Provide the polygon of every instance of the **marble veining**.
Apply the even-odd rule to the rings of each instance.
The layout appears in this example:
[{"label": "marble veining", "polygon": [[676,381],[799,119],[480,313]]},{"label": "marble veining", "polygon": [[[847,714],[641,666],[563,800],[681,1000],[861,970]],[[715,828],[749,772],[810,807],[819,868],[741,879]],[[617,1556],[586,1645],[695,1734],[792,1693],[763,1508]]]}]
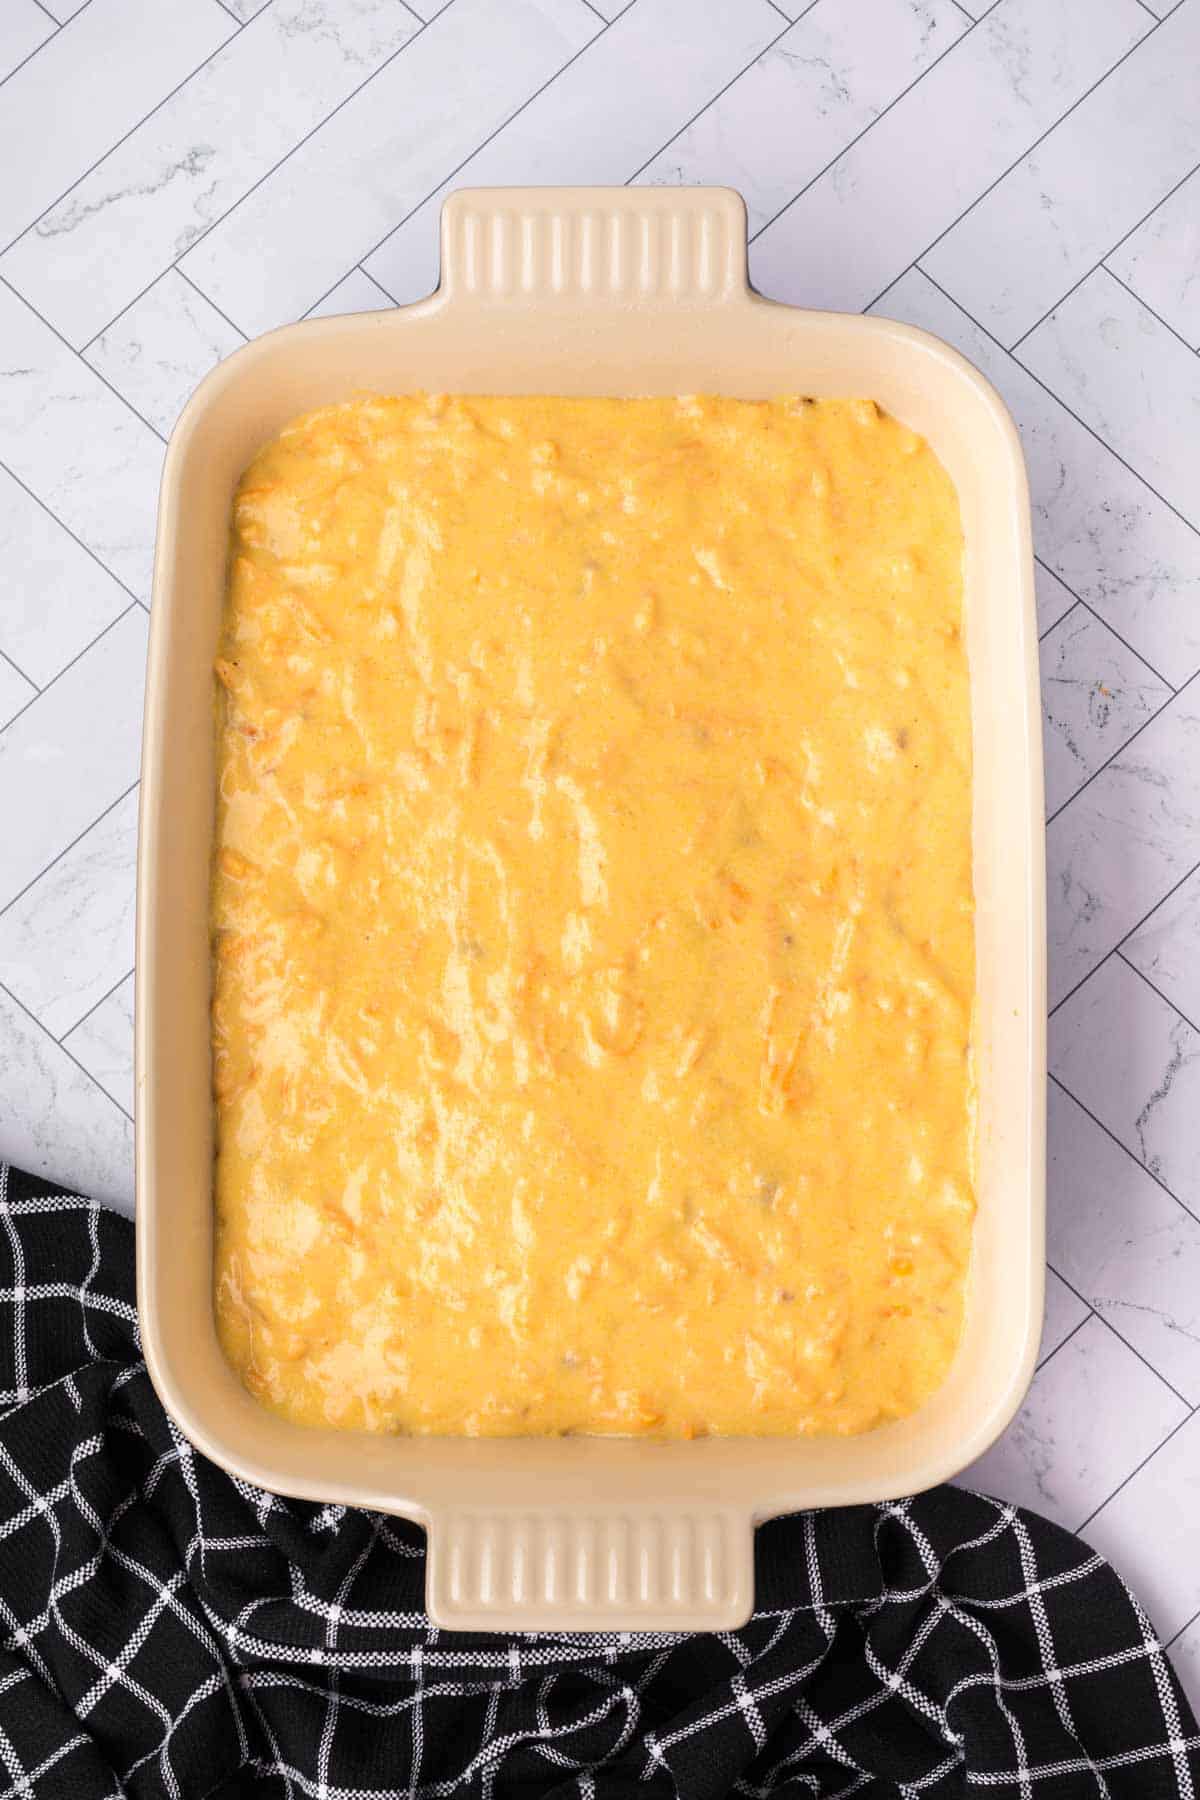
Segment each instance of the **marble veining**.
[{"label": "marble veining", "polygon": [[1200,1697],[1200,930],[1200,133],[1196,124],[1199,0],[174,0],[4,0],[0,29],[0,707],[0,1153],[119,1206],[132,1206],[133,891],[140,717],[156,495],[165,439],[195,383],[248,337],[297,317],[389,308],[434,286],[440,198],[462,182],[727,183],[746,194],[755,284],[783,301],[872,310],[928,328],[980,366],[1010,407],[1027,455],[1034,526],[1046,750],[1050,1019],[1047,1309],[1038,1370],[1020,1417],[966,1478],[1082,1529],[1134,1582],[1197,1704]]},{"label": "marble veining", "polygon": [[1156,314],[1194,348],[1200,347],[1200,169],[1193,169],[1127,238],[1105,257],[1105,266],[1137,293]]},{"label": "marble veining", "polygon": [[1041,676],[1043,711],[1046,803],[1047,814],[1057,813],[1090,776],[1101,768],[1169,699],[1174,690],[1143,663],[1096,615],[1080,603],[1042,637]]},{"label": "marble veining", "polygon": [[967,22],[950,0],[818,0],[797,25],[787,31],[636,176],[638,183],[673,184],[717,182],[736,186],[746,200],[751,234],[757,234],[963,33]]}]

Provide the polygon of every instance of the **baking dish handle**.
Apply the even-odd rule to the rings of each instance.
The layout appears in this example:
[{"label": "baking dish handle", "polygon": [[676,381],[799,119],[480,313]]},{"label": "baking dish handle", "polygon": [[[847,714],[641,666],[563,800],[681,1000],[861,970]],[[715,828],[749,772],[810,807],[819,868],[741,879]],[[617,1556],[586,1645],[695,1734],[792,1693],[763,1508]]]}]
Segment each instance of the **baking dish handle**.
[{"label": "baking dish handle", "polygon": [[441,297],[449,303],[487,309],[538,299],[539,305],[564,305],[574,309],[628,309],[666,301],[691,306],[713,306],[745,298],[748,292],[745,203],[735,190],[715,187],[581,188],[461,189],[447,197],[441,213]]},{"label": "baking dish handle", "polygon": [[452,1505],[428,1518],[427,1608],[434,1623],[448,1629],[484,1631],[707,1631],[738,1628],[749,1618],[753,1604],[753,1529],[750,1515],[719,1505],[590,1508],[578,1503],[541,1511],[523,1507]]}]

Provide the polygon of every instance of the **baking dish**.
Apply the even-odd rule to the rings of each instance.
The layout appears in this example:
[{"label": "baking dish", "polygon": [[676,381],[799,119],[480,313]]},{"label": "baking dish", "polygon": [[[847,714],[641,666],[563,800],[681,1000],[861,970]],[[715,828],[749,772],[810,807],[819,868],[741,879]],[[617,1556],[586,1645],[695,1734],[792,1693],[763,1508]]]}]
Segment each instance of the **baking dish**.
[{"label": "baking dish", "polygon": [[[146,1362],[165,1408],[200,1451],[246,1480],[285,1495],[364,1506],[417,1519],[429,1532],[427,1607],[437,1624],[464,1630],[718,1629],[742,1624],[753,1606],[752,1526],[787,1510],[888,1499],[952,1477],[991,1444],[1016,1410],[1031,1376],[1041,1325],[1044,1240],[1045,964],[1040,726],[1028,503],[1019,439],[996,393],[959,355],[924,333],[883,319],[803,311],[763,300],[747,285],[744,204],[728,189],[532,189],[459,191],[442,210],[442,284],[429,299],[395,312],[311,321],[276,331],[241,350],[206,377],[180,418],[166,456],[160,504],[144,734],[138,873],[136,1061],[138,1293]],[[916,1415],[854,1439],[405,1439],[299,1428],[265,1410],[247,1393],[221,1355],[213,1320],[208,897],[214,770],[211,668],[223,597],[230,502],[238,476],[258,447],[296,415],[363,389],[596,394],[682,393],[868,395],[929,439],[958,488],[965,531],[966,636],[971,673],[977,950],[978,1211],[963,1340],[946,1383]]]}]

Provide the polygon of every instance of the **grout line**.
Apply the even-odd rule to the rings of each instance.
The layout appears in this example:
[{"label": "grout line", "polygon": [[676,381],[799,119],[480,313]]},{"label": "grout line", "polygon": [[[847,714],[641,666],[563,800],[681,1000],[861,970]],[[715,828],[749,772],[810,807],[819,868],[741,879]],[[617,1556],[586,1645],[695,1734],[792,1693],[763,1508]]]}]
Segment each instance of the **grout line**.
[{"label": "grout line", "polygon": [[[748,244],[752,244],[784,214],[903,99],[940,64],[943,59],[964,43],[987,15],[986,12],[947,47],[882,109],[870,120],[866,126],[843,146],[834,157],[749,237]],[[1000,4],[1002,0],[995,0],[995,4]]]},{"label": "grout line", "polygon": [[1062,1340],[1049,1351],[1035,1367],[1035,1377],[1041,1373],[1058,1354],[1092,1318],[1096,1317],[1095,1311],[1089,1306],[1085,1315],[1066,1335]]},{"label": "grout line", "polygon": [[82,362],[91,372],[122,404],[125,408],[142,422],[162,444],[166,444],[166,438],[113,384],[100,370],[85,362],[80,351],[21,293],[14,287],[7,277],[0,273],[0,283],[40,320],[43,324],[74,357]]},{"label": "grout line", "polygon": [[[164,106],[228,44],[245,28],[238,26],[207,56],[198,64],[142,118],[138,120],[120,137],[110,144],[92,164],[73,179],[71,183],[34,218],[0,249],[0,256],[5,255],[64,199],[111,154]],[[72,26],[92,0],[85,0],[84,4],[68,23]]]},{"label": "grout line", "polygon": [[1188,1412],[1130,1472],[1106,1498],[1085,1518],[1081,1524],[1073,1528],[1076,1535],[1081,1535],[1086,1528],[1096,1517],[1129,1483],[1195,1415],[1196,1408],[1190,1408]]},{"label": "grout line", "polygon": [[864,314],[870,314],[876,306],[880,304],[895,286],[908,275],[915,270],[923,275],[924,271],[918,269],[919,258],[914,260],[897,274],[889,279],[884,289],[859,310]]},{"label": "grout line", "polygon": [[130,614],[139,603],[134,599],[123,611],[105,625],[103,629],[67,662],[44,687],[29,700],[8,722],[4,729],[6,731],[45,694],[49,692],[70,669],[125,618]]},{"label": "grout line", "polygon": [[1088,1308],[1089,1313],[1095,1313],[1097,1309],[1093,1305],[1081,1291],[1055,1266],[1047,1258],[1046,1267],[1060,1281]]},{"label": "grout line", "polygon": [[[1060,626],[1064,625],[1083,604],[1077,597],[1073,597],[1072,603],[1057,620],[1038,636],[1038,645],[1042,645]],[[1035,556],[1035,561],[1039,560]]]},{"label": "grout line", "polygon": [[0,992],[7,996],[46,1037],[61,1053],[65,1055],[98,1091],[104,1095],[132,1125],[132,1116],[70,1050],[56,1040],[39,1018],[14,995],[8,987],[0,982]]},{"label": "grout line", "polygon": [[1136,3],[1142,6],[1143,10],[1147,12],[1152,17],[1161,22],[1160,16],[1154,12],[1152,8],[1146,3],[1146,0],[1136,0]]},{"label": "grout line", "polygon": [[1200,1224],[1200,1216],[1171,1190],[1161,1178],[1151,1169],[1094,1113],[1066,1085],[1059,1076],[1049,1070],[1048,1078],[1079,1107],[1081,1111],[1151,1179],[1190,1216]]},{"label": "grout line", "polygon": [[1162,1646],[1164,1650],[1169,1650],[1177,1641],[1200,1617],[1200,1610],[1198,1610],[1176,1631],[1167,1643]]},{"label": "grout line", "polygon": [[[77,353],[87,362],[89,353],[97,343],[111,331],[116,324],[170,274],[175,273],[223,319],[237,332],[244,342],[249,341],[246,333],[188,276],[178,263],[174,262],[158,273],[122,307],[120,311],[115,315],[78,349]],[[94,369],[94,365],[88,361],[88,367]]]},{"label": "grout line", "polygon": [[1015,364],[1055,401],[1058,406],[1091,436],[1150,493],[1195,535],[1200,537],[1200,527],[1161,494],[1132,463],[1122,456],[1079,414],[1074,411],[1049,384],[1010,350],[923,267],[918,263],[920,273],[973,324],[993,343],[1011,357]]},{"label": "grout line", "polygon": [[[636,0],[632,0],[613,20],[605,22],[599,31],[557,69],[483,140],[479,143],[426,194],[389,228],[386,233],[361,255],[356,266],[368,273],[364,265],[383,245],[392,236],[432,199],[444,189],[468,164],[552,85],[568,69],[584,55],[629,11]],[[395,305],[403,304],[374,275],[370,276]],[[332,287],[312,304],[317,305],[333,291]]]},{"label": "grout line", "polygon": [[[1085,608],[1095,619],[1153,675],[1174,694],[1180,690],[1153,666],[1149,664],[1145,657],[1138,651],[1085,599],[1076,595],[1077,603]],[[1064,581],[1063,585],[1069,592],[1073,592]]]},{"label": "grout line", "polygon": [[0,467],[59,527],[70,538],[75,542],[132,601],[137,601],[138,597],[128,585],[110,569],[82,538],[63,522],[40,496],[6,463],[0,460]]},{"label": "grout line", "polygon": [[786,21],[782,30],[761,47],[745,66],[739,70],[726,82],[689,118],[682,123],[663,144],[629,176],[625,180],[624,185],[630,185],[685,132],[764,56],[792,30],[794,22],[782,15]]},{"label": "grout line", "polygon": [[365,269],[360,261],[347,270],[325,293],[321,294],[301,316],[302,320],[309,319],[317,307],[322,305],[343,281],[347,280],[351,274],[357,271],[377,290],[383,300],[391,307],[400,304],[383,288],[382,284]]},{"label": "grout line", "polygon": [[1159,989],[1153,981],[1118,948],[1113,954],[1133,973],[1190,1029],[1200,1037],[1200,1029],[1188,1015]]},{"label": "grout line", "polygon": [[[1034,561],[1058,581],[1076,604],[1083,604],[1080,596],[1069,586],[1049,563],[1035,552]],[[1052,624],[1038,634],[1039,644],[1074,610],[1074,606],[1069,606]]]},{"label": "grout line", "polygon": [[[246,26],[250,21],[244,21],[240,19],[232,11],[230,7],[226,4],[226,0],[215,0],[221,9],[235,24],[239,31],[244,30]],[[228,42],[232,40],[225,40]]]},{"label": "grout line", "polygon": [[38,685],[16,662],[6,651],[0,648],[0,660],[6,663],[26,682],[35,690],[35,694],[40,692]]},{"label": "grout line", "polygon": [[766,0],[766,3],[771,6],[773,10],[786,20],[789,28],[794,22],[777,2],[777,0]]},{"label": "grout line", "polygon": [[97,825],[109,816],[139,785],[140,777],[115,799],[74,838],[57,853],[27,884],[0,907],[0,918],[13,907]]},{"label": "grout line", "polygon": [[67,1038],[90,1018],[109,999],[118,991],[135,971],[131,968],[124,973],[105,994],[100,997],[92,1006],[63,1033],[57,1041],[64,1046]]},{"label": "grout line", "polygon": [[[1133,1354],[1174,1393],[1191,1412],[1195,1406],[1135,1345],[1118,1330],[1102,1307],[1093,1303],[1047,1259],[1047,1267],[1088,1308],[1091,1315],[1096,1318]],[[1068,1336],[1064,1343],[1087,1321],[1086,1317]]]},{"label": "grout line", "polygon": [[1107,1317],[1101,1308],[1093,1308],[1094,1315],[1106,1329],[1176,1396],[1187,1409],[1189,1414],[1195,1410],[1195,1404],[1191,1401],[1162,1374],[1136,1346],[1120,1333]]},{"label": "grout line", "polygon": [[455,0],[451,0],[430,22],[421,22],[418,29],[382,62],[356,87],[288,149],[284,156],[267,170],[216,219],[210,222],[170,266],[178,268],[182,259],[197,247],[219,225],[229,218],[236,210],[342,110],[399,57],[404,54],[421,35],[451,10]]},{"label": "grout line", "polygon": [[55,18],[47,6],[43,4],[43,0],[33,0],[33,2],[44,15],[53,25],[56,31],[62,29],[62,22]]},{"label": "grout line", "polygon": [[1090,971],[1050,1008],[1048,1017],[1052,1017],[1091,977],[1117,950],[1121,948],[1174,893],[1200,869],[1199,860],[1166,891],[1142,917],[1133,924]]},{"label": "grout line", "polygon": [[1196,355],[1196,348],[1173,326],[1145,301],[1143,297],[1109,267],[1106,261],[1102,261],[1097,272],[1101,272],[1118,285],[1135,301],[1137,305],[1151,316],[1192,355]]},{"label": "grout line", "polygon": [[1054,300],[1051,306],[1007,347],[1009,354],[1015,356],[1016,349],[1023,344],[1061,307],[1084,285],[1101,265],[1097,262],[1089,268],[1063,293]]},{"label": "grout line", "polygon": [[1170,691],[1162,702],[1122,744],[1112,751],[1102,764],[1091,773],[1074,793],[1046,818],[1047,827],[1058,817],[1114,762],[1125,753],[1128,748],[1200,675],[1198,670],[1180,689]]},{"label": "grout line", "polygon": [[[184,251],[163,269],[158,272],[152,281],[120,309],[117,315],[98,331],[90,342],[94,342],[96,337],[102,336],[121,315],[133,304],[145,294],[169,269],[178,267],[180,261],[185,256],[201,242],[220,224],[247,198],[285,163],[300,148],[350,101],[356,97],[369,83],[385,69],[414,42],[429,27],[423,22],[417,31],[413,32],[400,46],[373,71],[335,107],[296,142],[289,149],[282,158],[269,169],[248,189],[228,208],[212,221],[193,239],[189,243]],[[103,161],[105,157],[101,157],[90,169],[86,170],[73,182],[71,187],[45,210],[48,212],[64,198]],[[36,219],[28,226],[0,252],[0,258],[22,237],[40,221]],[[253,24],[267,13],[267,7],[263,7],[248,24]],[[154,108],[151,113],[146,115],[146,119],[140,121],[131,129],[136,130],[149,119],[158,108]],[[435,17],[439,18],[449,11],[455,0],[448,0],[448,5]],[[85,4],[92,4],[92,0],[85,0]],[[187,84],[185,82],[178,84],[180,88]],[[174,94],[166,96],[166,100],[172,98]],[[224,41],[227,43],[232,41],[232,37]],[[213,55],[218,54],[222,44]],[[178,87],[172,93],[179,92]],[[104,154],[111,154],[111,149]],[[45,217],[45,212],[38,217]],[[115,150],[117,145],[110,147]],[[192,73],[198,73],[198,69]],[[191,76],[185,78],[191,80]],[[132,135],[132,132],[125,135]],[[406,11],[411,10],[406,7]],[[204,63],[200,67],[205,67]],[[165,99],[161,104],[165,104]],[[126,141],[123,139],[118,142]]]},{"label": "grout line", "polygon": [[[13,67],[4,77],[0,78],[0,89],[10,81],[58,36],[58,31],[51,33]],[[61,25],[58,30],[62,31]]]},{"label": "grout line", "polygon": [[1068,118],[1139,49],[1155,34],[1162,22],[1157,20],[1111,65],[1060,114],[986,187],[977,195],[958,217],[950,222],[919,255],[918,262],[933,249],[1010,174],[1022,163]]},{"label": "grout line", "polygon": [[1091,1302],[1048,1261],[1047,1266],[1088,1309],[1088,1314],[1047,1356],[1037,1367],[1036,1372],[1040,1372],[1057,1353],[1093,1317],[1106,1329],[1165,1386],[1177,1397],[1191,1414],[1196,1406],[1132,1343],[1115,1327],[1102,1308]]},{"label": "grout line", "polygon": [[[919,266],[924,256],[930,253],[967,215],[982,199],[1023,161],[1044,139],[1052,131],[1105,80],[1119,67],[1122,62],[1136,50],[1142,46],[1163,21],[1157,18],[1155,25],[1145,32],[1122,56],[1088,89],[1037,139],[992,183],[973,199],[938,235],[934,240],[923,248],[908,266],[891,279],[881,293],[875,297],[863,311],[870,311],[903,276]],[[1045,314],[1039,319],[1011,345],[1004,345],[1000,339],[994,339],[1011,354],[1019,344],[1061,304],[1094,270],[1090,269],[1064,294],[1059,296]],[[1154,206],[1126,232],[1122,238],[1105,252],[1105,256],[1110,255],[1157,210],[1181,183],[1177,183],[1167,193],[1154,202]],[[1102,257],[1093,267],[1099,267],[1103,261]],[[987,16],[985,13],[977,23],[982,22],[982,18]],[[920,273],[927,274],[923,267]],[[1189,178],[1185,175],[1184,180]]]},{"label": "grout line", "polygon": [[1010,354],[1031,335],[1060,307],[1065,303],[1090,276],[1103,266],[1107,270],[1107,257],[1114,255],[1178,190],[1181,186],[1200,170],[1198,163],[1174,184],[1113,244],[1108,247],[1100,258],[1063,294],[1024,332],[1009,346]]},{"label": "grout line", "polygon": [[961,2],[961,0],[950,0],[956,9],[969,23],[969,27],[973,27],[977,22],[974,17]]},{"label": "grout line", "polygon": [[[369,282],[376,288],[382,297],[393,305],[397,304],[392,297],[372,275],[359,262],[353,267]],[[355,271],[346,271],[348,275]]]},{"label": "grout line", "polygon": [[592,0],[581,0],[582,4],[599,19],[606,23],[608,22],[592,2]]},{"label": "grout line", "polygon": [[244,342],[249,342],[248,334],[213,301],[183,269],[176,264],[169,270],[163,273],[174,272],[230,326]]}]

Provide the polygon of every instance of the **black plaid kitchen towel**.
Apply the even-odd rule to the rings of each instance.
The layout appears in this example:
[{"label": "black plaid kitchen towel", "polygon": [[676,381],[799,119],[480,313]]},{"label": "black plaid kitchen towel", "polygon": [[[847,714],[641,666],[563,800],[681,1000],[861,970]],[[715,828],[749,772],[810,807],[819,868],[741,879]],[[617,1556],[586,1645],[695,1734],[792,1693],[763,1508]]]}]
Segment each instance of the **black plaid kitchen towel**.
[{"label": "black plaid kitchen towel", "polygon": [[668,1796],[943,1797],[981,1793],[1037,1799],[1193,1797],[1200,1786],[1200,1734],[1149,1622],[1111,1568],[1070,1534],[1008,1505],[947,1488],[898,1504],[795,1516],[763,1527],[757,1540],[757,1614],[742,1632],[709,1636],[469,1636],[436,1632],[422,1615],[423,1547],[418,1529],[380,1516],[282,1501],[233,1480],[194,1452],[163,1415],[138,1352],[130,1223],[96,1204],[0,1168],[0,1800],[255,1794],[299,1800],[380,1800],[384,1796]]}]

